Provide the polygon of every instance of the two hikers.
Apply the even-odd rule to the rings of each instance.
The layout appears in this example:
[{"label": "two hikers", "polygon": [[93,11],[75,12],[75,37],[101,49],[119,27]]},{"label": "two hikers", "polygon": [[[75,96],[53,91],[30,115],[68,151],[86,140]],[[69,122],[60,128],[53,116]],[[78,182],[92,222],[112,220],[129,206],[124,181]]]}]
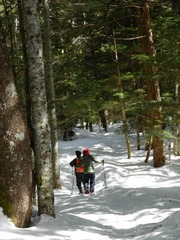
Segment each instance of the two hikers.
[{"label": "two hikers", "polygon": [[[90,193],[94,193],[95,179],[95,174],[94,169],[93,162],[97,163],[101,163],[99,161],[95,160],[95,159],[90,153],[90,152],[89,148],[85,148],[83,151],[83,156],[78,158],[81,161],[77,162],[80,164],[77,166],[78,168],[81,167],[82,169],[82,178],[80,179],[83,179],[81,183],[83,183],[84,187],[84,193],[86,194]],[[70,164],[71,166],[75,166],[76,179],[78,190],[79,188],[80,193],[82,193],[82,189],[80,186],[79,174],[77,173],[76,172],[76,165],[72,163],[75,163],[75,160],[73,160]],[[76,153],[77,155],[77,152],[81,152],[80,151],[76,151]]]}]

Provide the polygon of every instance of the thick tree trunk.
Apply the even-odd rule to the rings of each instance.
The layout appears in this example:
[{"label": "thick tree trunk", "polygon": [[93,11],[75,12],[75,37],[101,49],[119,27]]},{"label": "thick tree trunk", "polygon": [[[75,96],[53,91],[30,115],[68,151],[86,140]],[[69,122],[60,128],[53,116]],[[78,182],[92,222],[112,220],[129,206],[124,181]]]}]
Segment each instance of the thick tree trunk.
[{"label": "thick tree trunk", "polygon": [[44,73],[43,50],[41,36],[39,16],[37,10],[37,5],[38,1],[30,0],[24,0],[24,16],[25,22],[27,43],[28,57],[29,76],[30,82],[31,98],[32,108],[32,123],[34,144],[35,162],[38,196],[38,206],[39,214],[46,214],[54,217],[54,203],[53,180],[53,173],[51,157],[50,152],[50,138],[48,122],[47,104]]},{"label": "thick tree trunk", "polygon": [[[149,11],[149,7],[148,3],[144,3],[144,21],[146,33],[146,54],[152,57],[156,55],[156,52],[154,47],[152,30],[151,25],[151,21]],[[158,136],[153,135],[153,154],[154,166],[156,167],[160,167],[164,165],[165,163],[165,156],[164,151],[163,140]],[[158,102],[162,101],[161,100],[159,82],[158,80],[152,80],[148,79],[148,77],[146,74],[146,84],[147,88],[148,98],[150,101],[154,100]],[[162,111],[161,107],[155,109],[151,109],[150,113],[154,123],[154,126],[155,130],[161,131],[163,122],[162,121]],[[151,65],[148,69],[148,71],[150,75],[154,74],[158,71],[157,70],[156,66]]]},{"label": "thick tree trunk", "polygon": [[8,57],[8,53],[2,31],[2,27],[0,23],[0,95],[0,112],[1,110],[0,119],[0,205],[7,216],[10,217],[17,227],[28,227],[30,221],[32,205],[32,165],[30,141],[23,111],[20,105],[9,60]]},{"label": "thick tree trunk", "polygon": [[[153,128],[154,129],[153,136],[153,154],[154,166],[157,167],[163,166],[165,163],[165,159],[163,142],[159,136],[154,134],[159,132],[162,130],[162,112],[161,107],[157,107],[156,109],[152,108],[150,108],[149,113],[151,119],[150,122],[149,126],[150,132]],[[143,30],[143,25],[145,29],[146,38],[144,38],[140,39],[142,53],[147,55],[153,58],[156,54],[153,41],[153,37],[152,33],[151,22],[149,11],[149,4],[147,3],[142,3],[143,11],[140,15],[140,13],[139,9],[137,9],[139,17],[138,20],[138,27],[141,34],[142,34]],[[160,102],[161,100],[159,84],[159,80],[152,79],[153,73],[154,75],[157,71],[157,67],[153,65],[149,66],[144,67],[145,76],[147,91],[148,100],[152,101]],[[139,20],[142,19],[142,22]]]},{"label": "thick tree trunk", "polygon": [[154,167],[160,167],[164,165],[165,163],[165,157],[163,144],[163,140],[158,137],[154,136],[153,139],[153,153]]},{"label": "thick tree trunk", "polygon": [[18,12],[19,20],[20,32],[22,44],[23,59],[24,69],[24,87],[25,101],[26,117],[27,121],[28,129],[30,137],[32,152],[33,170],[33,194],[34,204],[36,204],[36,184],[35,171],[34,152],[33,134],[32,132],[31,113],[31,109],[30,84],[29,75],[28,60],[27,53],[26,40],[24,22],[23,4],[23,0],[19,0],[17,1],[18,5]]}]

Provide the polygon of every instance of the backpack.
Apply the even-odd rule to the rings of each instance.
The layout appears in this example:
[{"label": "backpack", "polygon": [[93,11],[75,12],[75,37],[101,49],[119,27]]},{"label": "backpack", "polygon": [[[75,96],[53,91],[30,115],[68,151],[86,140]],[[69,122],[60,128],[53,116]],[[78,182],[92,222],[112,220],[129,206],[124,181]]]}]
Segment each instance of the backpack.
[{"label": "backpack", "polygon": [[83,168],[81,159],[77,158],[75,160],[75,172],[78,173],[83,173],[84,171],[84,166]]},{"label": "backpack", "polygon": [[74,160],[70,162],[70,166],[73,167],[75,167],[75,172],[78,173],[83,173],[84,171],[84,166],[83,168],[81,159],[77,158],[74,159]]}]

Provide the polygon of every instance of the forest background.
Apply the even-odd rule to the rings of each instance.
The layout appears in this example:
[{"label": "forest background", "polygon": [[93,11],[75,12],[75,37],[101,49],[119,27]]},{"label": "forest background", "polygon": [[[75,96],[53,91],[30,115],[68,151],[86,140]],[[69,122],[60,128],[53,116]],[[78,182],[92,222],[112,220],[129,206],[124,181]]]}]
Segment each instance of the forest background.
[{"label": "forest background", "polygon": [[63,137],[66,141],[75,126],[85,127],[93,132],[93,124],[99,121],[104,131],[108,131],[108,122],[122,122],[122,127],[118,130],[124,134],[127,147],[127,157],[131,159],[131,150],[129,134],[133,129],[137,131],[137,149],[141,148],[139,135],[142,131],[146,139],[147,162],[151,148],[153,152],[154,167],[160,167],[165,164],[164,143],[169,137],[174,139],[173,146],[168,146],[176,156],[180,154],[179,116],[180,112],[179,106],[180,60],[180,30],[179,26],[180,4],[179,0],[153,1],[109,1],[75,1],[21,0],[13,1],[1,0],[0,5],[0,108],[1,112],[0,119],[0,205],[3,209],[5,214],[19,227],[27,227],[29,224],[33,202],[37,193],[38,214],[47,214],[55,217],[54,206],[54,188],[60,188],[60,165],[58,153],[58,138]]}]

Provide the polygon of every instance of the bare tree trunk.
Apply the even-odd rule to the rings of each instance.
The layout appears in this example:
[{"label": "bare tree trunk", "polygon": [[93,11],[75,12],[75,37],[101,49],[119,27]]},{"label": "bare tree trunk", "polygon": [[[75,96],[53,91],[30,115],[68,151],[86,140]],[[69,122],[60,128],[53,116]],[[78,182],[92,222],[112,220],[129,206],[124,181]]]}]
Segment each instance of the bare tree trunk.
[{"label": "bare tree trunk", "polygon": [[140,150],[141,146],[140,141],[140,133],[138,127],[137,129],[137,133],[136,131],[137,135],[137,150]]},{"label": "bare tree trunk", "polygon": [[39,214],[46,214],[51,216],[55,216],[54,209],[54,194],[53,173],[51,157],[50,152],[50,138],[48,120],[48,115],[46,94],[44,72],[43,50],[41,36],[40,24],[39,17],[37,9],[37,5],[38,1],[32,0],[24,0],[24,15],[26,32],[28,56],[28,60],[29,74],[31,95],[32,111],[32,123],[34,144],[35,162],[37,184],[38,198],[38,206]]},{"label": "bare tree trunk", "polygon": [[146,155],[145,163],[146,162],[147,163],[149,159],[150,154],[152,147],[152,143],[153,139],[152,136],[151,136],[148,141],[147,143],[146,141],[146,148],[145,148],[147,152]]},{"label": "bare tree trunk", "polygon": [[[128,159],[132,158],[131,157],[131,149],[129,137],[128,132],[128,126],[126,116],[125,110],[124,101],[123,99],[120,99],[120,105],[122,121],[123,125],[123,129],[126,143],[128,155]],[[118,53],[117,49],[116,38],[114,30],[113,29],[114,46],[114,52],[115,58],[114,56],[116,63],[117,61],[117,68],[116,73],[117,71],[118,85],[119,93],[121,93],[123,92],[122,81],[121,83],[120,73],[119,60]]]},{"label": "bare tree trunk", "polygon": [[53,166],[53,172],[54,178],[53,176],[54,182],[54,188],[61,188],[60,177],[60,166],[58,142],[57,125],[56,109],[55,100],[55,91],[54,87],[53,70],[53,65],[52,61],[53,61],[52,57],[51,38],[51,33],[49,17],[49,5],[48,0],[43,0],[44,25],[44,47],[45,67],[45,78],[47,86],[47,92],[49,120],[51,139],[51,155]]},{"label": "bare tree trunk", "polygon": [[21,105],[19,101],[17,92],[9,59],[5,41],[3,36],[2,26],[0,22],[0,92],[0,108],[1,112],[0,117],[0,184],[0,205],[3,209],[4,213],[11,219],[17,227],[28,227],[30,221],[32,205],[32,165],[30,141],[27,126]]},{"label": "bare tree trunk", "polygon": [[173,151],[175,155],[180,156],[180,124],[178,123],[176,123],[174,127],[174,136],[175,134],[174,142]]},{"label": "bare tree trunk", "polygon": [[99,113],[98,111],[100,118],[102,127],[104,128],[105,132],[109,131],[107,130],[108,126],[107,121],[107,114],[105,109],[101,109],[100,111],[99,109]]},{"label": "bare tree trunk", "polygon": [[[174,139],[174,144],[173,151],[178,157],[180,154],[180,125],[178,121],[175,123],[174,130],[174,134],[175,138]],[[176,102],[179,103],[179,84],[177,81],[175,88],[175,90]]]}]

